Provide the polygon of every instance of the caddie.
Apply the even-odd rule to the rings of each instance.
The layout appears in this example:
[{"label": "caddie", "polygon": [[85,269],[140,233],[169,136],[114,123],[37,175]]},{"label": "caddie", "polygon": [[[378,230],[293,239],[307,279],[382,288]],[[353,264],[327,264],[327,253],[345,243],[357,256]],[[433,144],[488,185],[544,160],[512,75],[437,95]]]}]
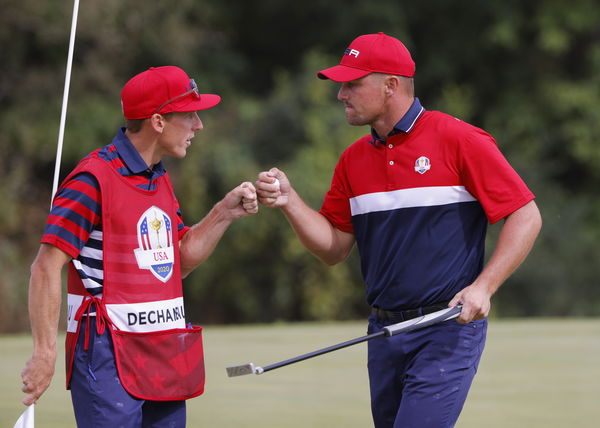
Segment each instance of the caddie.
[{"label": "caddie", "polygon": [[[306,248],[329,265],[344,261],[356,242],[360,255],[362,273],[366,286],[366,299],[372,310],[368,323],[369,334],[384,327],[458,304],[463,306],[458,322],[448,321],[420,330],[380,340],[369,341],[368,364],[373,419],[377,428],[443,428],[455,426],[484,349],[491,296],[527,256],[540,230],[541,218],[532,193],[501,153],[494,139],[485,131],[441,112],[426,110],[414,93],[415,62],[401,40],[382,33],[358,36],[346,49],[339,65],[320,71],[318,77],[341,83],[337,98],[343,103],[348,124],[369,127],[371,132],[349,146],[340,157],[320,210],[316,211],[305,204],[284,172],[277,168],[261,172],[256,183],[259,202],[281,210]],[[487,225],[503,221],[494,251],[484,268],[484,250]]]},{"label": "caddie", "polygon": [[68,265],[68,298],[66,350],[67,386],[70,391],[78,427],[184,427],[186,419],[185,400],[203,393],[204,369],[201,328],[186,323],[181,280],[209,257],[229,225],[236,219],[254,214],[258,209],[253,183],[243,182],[224,196],[200,222],[190,227],[184,225],[177,199],[162,161],[164,157],[184,158],[196,133],[204,128],[197,112],[216,106],[221,100],[218,95],[200,93],[196,83],[184,70],[174,66],[152,67],[132,78],[122,88],[121,99],[126,126],[119,129],[111,143],[94,151],[83,159],[62,183],[54,199],[38,253],[32,265],[29,289],[29,307],[34,349],[22,372],[24,404],[35,403],[48,387],[53,376],[56,358],[56,342],[61,302],[61,271]]}]

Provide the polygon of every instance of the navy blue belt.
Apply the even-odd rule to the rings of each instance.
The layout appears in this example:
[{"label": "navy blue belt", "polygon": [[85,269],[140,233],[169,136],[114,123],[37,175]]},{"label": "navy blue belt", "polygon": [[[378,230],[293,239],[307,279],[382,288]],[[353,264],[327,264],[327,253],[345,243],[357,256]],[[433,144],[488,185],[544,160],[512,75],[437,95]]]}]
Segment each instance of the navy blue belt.
[{"label": "navy blue belt", "polygon": [[448,308],[448,302],[442,302],[438,304],[405,310],[385,310],[380,308],[372,307],[372,314],[376,315],[379,319],[396,323],[399,322],[405,321],[419,317]]}]

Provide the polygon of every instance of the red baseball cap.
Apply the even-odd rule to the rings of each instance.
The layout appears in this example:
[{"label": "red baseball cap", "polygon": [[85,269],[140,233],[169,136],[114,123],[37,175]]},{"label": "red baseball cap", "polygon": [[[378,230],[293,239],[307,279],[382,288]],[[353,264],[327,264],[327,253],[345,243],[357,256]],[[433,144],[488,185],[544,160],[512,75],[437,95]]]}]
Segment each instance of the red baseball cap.
[{"label": "red baseball cap", "polygon": [[131,78],[124,86],[121,92],[121,100],[123,113],[126,119],[145,119],[156,113],[164,114],[171,112],[187,112],[208,109],[217,105],[221,100],[221,96],[210,94],[200,94],[197,86],[194,80],[189,78],[185,71],[175,66],[164,66],[160,67],[153,67]]},{"label": "red baseball cap", "polygon": [[330,79],[337,82],[346,82],[361,78],[373,72],[397,75],[408,77],[413,77],[415,72],[415,64],[408,50],[400,40],[380,32],[379,33],[363,35],[356,38],[345,51],[339,65],[317,72],[318,77],[322,79]]}]

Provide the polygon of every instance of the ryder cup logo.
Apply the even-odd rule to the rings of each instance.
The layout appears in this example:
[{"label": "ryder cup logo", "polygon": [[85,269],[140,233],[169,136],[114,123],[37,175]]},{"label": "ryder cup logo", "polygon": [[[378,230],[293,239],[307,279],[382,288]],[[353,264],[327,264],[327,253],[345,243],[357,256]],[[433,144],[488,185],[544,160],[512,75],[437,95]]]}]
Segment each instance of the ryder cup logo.
[{"label": "ryder cup logo", "polygon": [[421,156],[416,160],[414,170],[415,168],[415,171],[421,174],[423,174],[428,171],[431,167],[431,165],[430,161],[427,157],[423,156]]},{"label": "ryder cup logo", "polygon": [[140,269],[148,269],[158,279],[163,282],[167,282],[172,277],[174,261],[174,253],[171,221],[168,215],[158,207],[152,206],[142,214],[137,224],[137,235],[139,247],[134,251],[137,262]]}]

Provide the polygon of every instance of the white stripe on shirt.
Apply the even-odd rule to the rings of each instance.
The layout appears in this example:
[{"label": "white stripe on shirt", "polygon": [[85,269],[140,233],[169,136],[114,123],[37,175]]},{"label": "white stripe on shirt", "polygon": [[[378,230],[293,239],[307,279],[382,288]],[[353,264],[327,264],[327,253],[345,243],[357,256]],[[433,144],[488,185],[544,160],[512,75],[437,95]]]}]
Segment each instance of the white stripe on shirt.
[{"label": "white stripe on shirt", "polygon": [[477,201],[463,186],[436,186],[434,187],[426,187],[403,189],[387,192],[378,192],[361,195],[350,199],[351,213],[353,216],[372,212],[387,211],[406,208],[436,206],[456,203]]}]

